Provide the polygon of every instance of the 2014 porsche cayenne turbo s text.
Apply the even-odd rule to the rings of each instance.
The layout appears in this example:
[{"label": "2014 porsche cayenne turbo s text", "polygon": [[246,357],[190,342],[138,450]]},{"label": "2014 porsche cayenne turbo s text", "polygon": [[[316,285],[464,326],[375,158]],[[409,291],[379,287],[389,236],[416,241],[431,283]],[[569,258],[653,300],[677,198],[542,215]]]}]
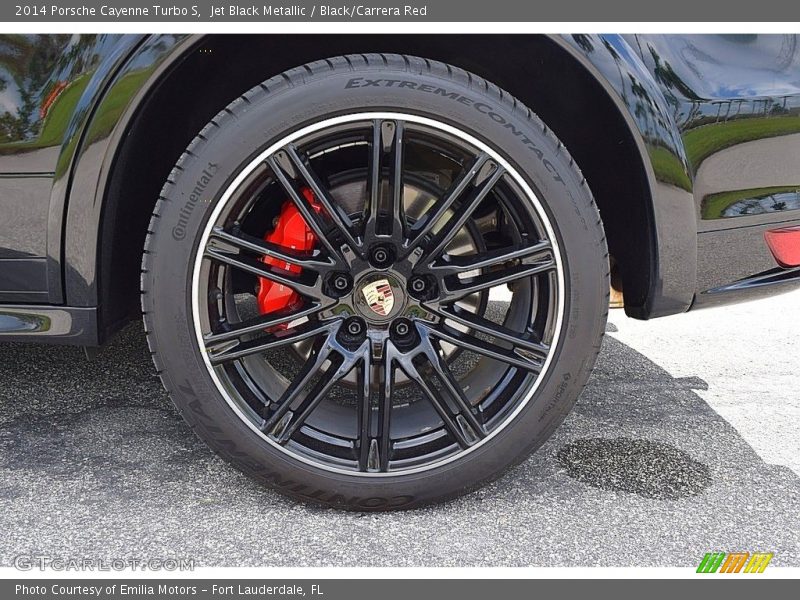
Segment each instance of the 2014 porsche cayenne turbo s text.
[{"label": "2014 porsche cayenne turbo s text", "polygon": [[609,304],[623,305],[629,317],[649,319],[788,290],[800,283],[800,58],[795,35],[333,36],[3,35],[0,52],[0,341],[33,341],[97,347],[141,312],[156,371],[187,423],[221,456],[259,481],[297,498],[360,511],[406,508],[454,497],[496,478],[543,444],[577,401],[599,350]]}]

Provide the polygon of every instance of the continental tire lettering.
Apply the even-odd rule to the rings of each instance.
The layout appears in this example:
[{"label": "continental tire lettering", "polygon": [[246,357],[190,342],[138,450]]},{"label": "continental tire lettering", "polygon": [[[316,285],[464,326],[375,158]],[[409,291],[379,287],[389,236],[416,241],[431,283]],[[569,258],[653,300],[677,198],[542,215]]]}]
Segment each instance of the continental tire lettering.
[{"label": "continental tire lettering", "polygon": [[194,414],[203,419],[205,423],[211,422],[211,419],[205,411],[204,404],[197,396],[193,389],[188,382],[177,384],[177,388],[184,397],[189,397],[192,399],[187,402],[190,409]]},{"label": "continental tire lettering", "polygon": [[540,422],[546,418],[551,410],[559,403],[563,395],[566,390],[571,379],[571,373],[566,373],[562,376],[562,380],[559,384],[554,395],[554,396],[544,409],[538,420]]},{"label": "continental tire lettering", "polygon": [[492,110],[492,107],[484,103],[475,103],[474,108],[483,114],[487,115],[494,121],[501,124],[505,125],[506,123],[505,119],[500,115]]},{"label": "continental tire lettering", "polygon": [[184,239],[186,235],[186,229],[191,216],[207,187],[218,170],[218,165],[214,163],[208,162],[207,166],[204,168],[193,189],[190,193],[188,200],[180,210],[177,224],[171,229],[172,236],[175,240],[180,241]]},{"label": "continental tire lettering", "polygon": [[547,159],[543,159],[542,162],[545,167],[552,175],[554,180],[561,183],[565,183],[556,170],[554,165]]},{"label": "continental tire lettering", "polygon": [[[236,443],[232,440],[217,438],[216,441],[223,449],[219,451],[220,456],[236,462],[242,470],[256,476],[260,476],[265,469],[263,464],[246,453],[237,449]],[[206,429],[207,434],[211,429]]]},{"label": "continental tire lettering", "polygon": [[333,506],[340,507],[347,507],[347,499],[343,496],[339,494],[334,494],[328,498],[328,503]]},{"label": "continental tire lettering", "polygon": [[[456,92],[449,92],[442,88],[437,88],[431,92],[435,95],[440,95],[447,98],[452,99],[457,99],[460,95]],[[426,91],[425,89],[421,91]]]},{"label": "continental tire lettering", "polygon": [[493,121],[508,130],[534,153],[554,180],[562,185],[566,184],[551,161],[544,157],[544,152],[518,128],[491,105],[483,101],[477,101],[468,96],[439,87],[428,84],[421,84],[411,81],[387,79],[371,79],[356,77],[348,80],[344,87],[348,89],[366,87],[391,87],[413,89],[422,92],[440,96],[456,101],[467,106],[471,106],[480,113],[487,116]]},{"label": "continental tire lettering", "polygon": [[196,395],[193,389],[187,382],[185,383],[178,384],[178,388],[184,395],[188,395],[196,399]]},{"label": "continental tire lettering", "polygon": [[339,493],[315,489],[291,479],[285,479],[276,472],[266,472],[261,475],[265,482],[277,488],[289,491],[295,495],[310,501],[324,502],[330,505],[353,508],[398,508],[413,502],[414,496],[403,495],[386,498],[378,497],[346,497]]}]

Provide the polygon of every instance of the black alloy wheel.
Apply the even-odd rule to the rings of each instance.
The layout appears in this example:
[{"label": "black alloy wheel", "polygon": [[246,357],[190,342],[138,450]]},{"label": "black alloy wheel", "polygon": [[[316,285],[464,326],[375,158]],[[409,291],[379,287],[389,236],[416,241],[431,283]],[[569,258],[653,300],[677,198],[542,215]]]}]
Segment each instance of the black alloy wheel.
[{"label": "black alloy wheel", "polygon": [[[607,257],[599,219],[585,183],[558,141],[520,104],[450,66],[391,55],[330,60],[284,74],[243,95],[204,129],[178,164],[157,207],[143,267],[143,305],[149,338],[162,379],[186,418],[207,442],[240,469],[293,496],[344,508],[385,509],[415,506],[452,497],[496,477],[544,442],[577,398],[598,349],[607,307]],[[306,225],[311,247],[299,249],[271,241],[286,206],[293,206]],[[280,287],[295,300],[265,312],[259,303],[258,288],[264,280]],[[409,80],[404,88],[359,92],[357,81]],[[472,100],[452,104],[453,93]],[[532,144],[542,156],[523,151]],[[573,340],[563,341],[568,323]]]}]

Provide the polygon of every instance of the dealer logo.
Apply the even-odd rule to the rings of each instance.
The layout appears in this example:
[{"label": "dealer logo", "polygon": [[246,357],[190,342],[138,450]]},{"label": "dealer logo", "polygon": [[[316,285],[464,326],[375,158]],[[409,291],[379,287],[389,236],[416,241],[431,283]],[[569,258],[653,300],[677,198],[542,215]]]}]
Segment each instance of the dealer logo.
[{"label": "dealer logo", "polygon": [[705,554],[696,571],[698,573],[763,573],[774,556],[773,552],[751,552],[713,552]]}]

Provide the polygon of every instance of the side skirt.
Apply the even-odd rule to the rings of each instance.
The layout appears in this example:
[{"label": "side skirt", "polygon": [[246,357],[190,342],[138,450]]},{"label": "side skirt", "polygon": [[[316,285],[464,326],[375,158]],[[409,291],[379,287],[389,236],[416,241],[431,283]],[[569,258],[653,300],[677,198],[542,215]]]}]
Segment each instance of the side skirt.
[{"label": "side skirt", "polygon": [[0,342],[10,342],[14,341],[87,346],[98,346],[103,342],[98,330],[98,307],[71,307],[36,305],[0,305]]}]

